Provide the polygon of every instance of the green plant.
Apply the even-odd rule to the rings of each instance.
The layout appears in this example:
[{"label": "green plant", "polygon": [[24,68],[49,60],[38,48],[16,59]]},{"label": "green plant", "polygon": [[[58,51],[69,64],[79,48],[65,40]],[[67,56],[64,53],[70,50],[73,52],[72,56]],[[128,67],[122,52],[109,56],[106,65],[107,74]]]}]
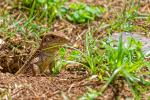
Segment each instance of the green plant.
[{"label": "green plant", "polygon": [[110,31],[116,30],[115,31],[117,30],[118,31],[126,31],[127,32],[132,31],[138,28],[141,28],[135,24],[134,23],[134,22],[137,18],[139,15],[138,14],[138,10],[140,5],[140,0],[139,0],[139,4],[138,2],[137,6],[133,0],[132,1],[130,4],[132,5],[127,7],[127,4],[125,4],[125,6],[121,13],[117,14],[115,21],[113,19],[113,22],[111,22],[111,27]]},{"label": "green plant", "polygon": [[84,51],[82,51],[78,49],[72,47],[68,47],[73,49],[70,54],[67,58],[66,62],[69,63],[76,63],[80,64],[84,67],[87,68],[88,71],[93,74],[97,74],[100,68],[99,68],[102,63],[103,63],[101,53],[104,51],[101,51],[97,45],[97,41],[93,38],[92,33],[94,30],[89,29],[89,30],[86,34],[85,46]]},{"label": "green plant", "polygon": [[59,13],[60,11],[60,9],[64,4],[67,0],[23,0],[22,3],[22,8],[25,9],[29,10],[30,14],[29,15],[29,19],[34,18],[38,19],[38,20],[42,19],[46,19],[47,22],[48,20],[49,24],[47,25],[51,25],[52,22],[56,17]]},{"label": "green plant", "polygon": [[31,37],[37,40],[39,40],[40,36],[43,32],[47,31],[47,28],[46,28],[41,25],[36,24],[35,22],[31,22],[32,19],[27,21],[25,20],[24,22],[24,18],[19,18],[21,19],[17,20],[12,16],[7,13],[5,14],[3,14],[0,18],[3,21],[0,24],[0,32],[4,33],[0,35],[2,35],[2,36],[7,38],[11,38],[17,35],[18,33],[20,36],[24,36],[22,38],[28,39],[30,37],[31,39]]},{"label": "green plant", "polygon": [[89,88],[88,87],[88,92],[83,95],[83,96],[78,99],[81,100],[94,100],[100,95],[99,92],[96,91],[96,90]]},{"label": "green plant", "polygon": [[99,7],[94,6],[90,6],[84,3],[79,2],[77,3],[72,3],[68,6],[70,7],[66,7],[62,8],[62,14],[65,15],[66,18],[70,21],[74,23],[83,23],[94,20],[98,17],[99,17],[107,10],[104,8],[99,6]]},{"label": "green plant", "polygon": [[54,67],[52,69],[53,74],[58,74],[60,72],[64,65],[66,65],[66,62],[64,61],[66,53],[67,53],[65,48],[60,48],[58,54],[58,58],[57,56],[54,63]]},{"label": "green plant", "polygon": [[[145,80],[143,77],[144,73],[143,75],[142,68],[144,68],[145,67],[147,62],[144,59],[144,55],[141,49],[141,43],[133,38],[132,37],[128,37],[128,41],[125,43],[123,43],[122,37],[122,33],[119,38],[118,44],[116,48],[115,49],[113,45],[110,45],[110,43],[104,43],[105,48],[106,52],[105,55],[106,65],[102,67],[106,74],[104,75],[107,75],[107,79],[106,77],[107,82],[106,83],[102,89],[102,93],[110,83],[114,83],[112,82],[119,77],[121,77],[126,80],[126,81],[131,89],[131,90],[135,95],[136,98],[140,98],[140,88],[143,86],[149,86],[150,84],[150,82],[146,81]],[[140,72],[140,76],[139,74]]]},{"label": "green plant", "polygon": [[[100,94],[103,93],[108,86],[108,85],[112,84],[120,77],[127,82],[131,90],[135,95],[135,98],[140,98],[140,91],[144,91],[144,88],[143,90],[141,89],[143,86],[148,87],[146,86],[150,86],[150,82],[146,81],[144,77],[149,75],[149,69],[150,63],[149,63],[144,59],[144,55],[141,49],[142,48],[142,44],[138,41],[131,37],[128,37],[126,42],[124,43],[122,39],[122,33],[119,38],[118,45],[111,41],[109,41],[103,42],[103,46],[104,50],[101,50],[99,47],[98,43],[93,37],[91,33],[92,33],[91,29],[86,35],[85,50],[83,51],[73,48],[74,50],[75,51],[71,52],[68,60],[65,61],[68,63],[76,63],[80,64],[86,68],[93,74],[97,74],[101,80],[106,81],[106,83],[103,87],[100,92]],[[148,69],[148,71],[144,72],[143,73],[142,69]]]},{"label": "green plant", "polygon": [[147,20],[149,23],[150,21],[150,15],[148,15]]}]

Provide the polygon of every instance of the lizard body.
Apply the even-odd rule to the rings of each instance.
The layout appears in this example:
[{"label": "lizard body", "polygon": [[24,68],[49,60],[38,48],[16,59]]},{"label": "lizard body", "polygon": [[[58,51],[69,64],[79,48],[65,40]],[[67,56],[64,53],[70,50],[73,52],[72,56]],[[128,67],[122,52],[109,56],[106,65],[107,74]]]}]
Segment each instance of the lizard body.
[{"label": "lizard body", "polygon": [[69,39],[65,38],[64,36],[59,34],[60,35],[54,34],[46,34],[48,35],[44,35],[44,37],[43,37],[41,42],[39,48],[37,48],[24,64],[15,74],[16,75],[21,74],[19,73],[24,73],[29,67],[30,69],[30,63],[35,57],[39,56],[40,60],[39,58],[38,64],[37,64],[40,70],[40,72],[42,72],[48,67],[49,67],[52,62],[53,62],[55,54],[58,50],[60,46],[65,45],[63,44],[69,43]]}]

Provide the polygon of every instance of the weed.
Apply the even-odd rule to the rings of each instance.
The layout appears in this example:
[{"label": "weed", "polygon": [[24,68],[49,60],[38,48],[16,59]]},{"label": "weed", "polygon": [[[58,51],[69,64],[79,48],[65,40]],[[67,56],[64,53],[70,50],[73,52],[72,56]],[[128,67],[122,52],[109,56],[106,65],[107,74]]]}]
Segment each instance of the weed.
[{"label": "weed", "polygon": [[102,64],[102,59],[100,53],[102,52],[99,52],[99,47],[98,49],[97,44],[96,42],[92,36],[92,30],[89,30],[86,35],[85,46],[85,50],[83,51],[77,49],[72,47],[68,47],[70,48],[74,49],[73,50],[70,54],[66,62],[71,63],[76,63],[80,64],[84,67],[87,68],[90,73],[95,74],[98,72],[99,68],[98,69],[99,64]]},{"label": "weed", "polygon": [[48,25],[51,25],[53,21],[59,13],[60,11],[60,9],[64,4],[67,0],[23,0],[22,2],[22,6],[21,8],[28,10],[29,10],[30,14],[29,15],[29,19],[34,18],[39,19],[37,20],[46,19],[46,23],[48,20]]},{"label": "weed", "polygon": [[4,37],[7,38],[11,38],[17,35],[17,34],[28,40],[28,38],[32,38],[31,37],[35,39],[35,40],[39,40],[41,34],[48,30],[49,29],[45,28],[43,25],[35,24],[37,23],[33,22],[33,19],[28,20],[27,21],[25,17],[20,18],[19,20],[17,19],[16,19],[5,10],[2,10],[1,8],[1,13],[3,13],[1,17],[0,18],[1,22],[0,23],[0,32],[4,34],[0,34]]},{"label": "weed", "polygon": [[96,90],[89,88],[88,87],[88,92],[83,95],[83,96],[78,99],[81,100],[92,100],[97,99],[95,98],[99,96],[99,92],[96,91]]},{"label": "weed", "polygon": [[117,14],[117,17],[115,21],[111,22],[111,30],[110,28],[111,31],[115,30],[129,32],[134,30],[138,28],[136,27],[140,28],[138,26],[133,24],[134,20],[138,17],[138,13],[139,3],[136,5],[135,5],[133,0],[132,0],[131,4],[130,2],[131,6],[127,7],[126,3],[125,6],[121,13]]},{"label": "weed", "polygon": [[106,10],[105,8],[98,6],[100,7],[90,6],[86,5],[88,4],[83,3],[79,2],[81,3],[77,2],[79,3],[72,3],[68,6],[70,7],[67,7],[63,8],[63,16],[64,14],[66,18],[70,21],[74,23],[83,23],[94,20],[98,17],[100,17]]},{"label": "weed", "polygon": [[144,60],[144,55],[141,49],[142,48],[142,44],[138,41],[131,37],[128,37],[126,42],[124,43],[122,39],[122,33],[119,38],[118,44],[114,44],[114,42],[113,41],[109,41],[103,42],[104,51],[103,49],[104,54],[100,52],[102,51],[97,44],[96,40],[94,39],[92,35],[92,31],[90,30],[86,35],[85,50],[84,52],[77,49],[73,48],[74,50],[71,54],[70,52],[71,59],[65,62],[72,63],[77,63],[82,65],[87,68],[90,73],[99,75],[99,78],[104,81],[104,80],[108,81],[106,83],[101,90],[102,91],[100,93],[104,92],[105,89],[112,83],[120,77],[125,80],[128,84],[131,90],[135,95],[135,98],[140,98],[140,88],[143,86],[149,86],[150,84],[150,82],[146,81],[144,78],[144,76],[149,75],[149,73],[143,73],[142,69],[144,69],[149,66],[149,63]]},{"label": "weed", "polygon": [[[104,89],[118,77],[123,77],[123,79],[125,79],[131,89],[131,90],[135,95],[136,98],[140,98],[140,94],[139,89],[140,85],[149,86],[150,84],[149,82],[145,81],[141,73],[142,73],[141,69],[146,65],[146,61],[144,59],[144,55],[141,49],[141,44],[133,38],[132,37],[128,37],[128,42],[124,43],[123,42],[122,37],[122,33],[119,38],[118,45],[115,49],[114,46],[110,45],[110,43],[104,43],[105,49],[106,49],[105,58],[106,62],[107,62],[105,66],[103,67],[106,73],[105,75],[107,75],[107,82],[104,86],[102,90],[103,92],[104,90]],[[139,73],[141,74],[139,77]]]},{"label": "weed", "polygon": [[72,3],[68,6],[70,7],[65,7],[64,5],[67,0],[25,0],[21,1],[21,6],[18,6],[18,7],[23,9],[29,11],[29,20],[33,18],[34,19],[39,19],[37,20],[46,19],[46,23],[48,21],[47,25],[51,25],[53,21],[56,17],[65,18],[70,21],[74,23],[83,23],[94,20],[102,15],[106,10],[106,9],[100,6],[99,7],[93,6],[88,6],[87,4],[79,2],[77,3]]}]

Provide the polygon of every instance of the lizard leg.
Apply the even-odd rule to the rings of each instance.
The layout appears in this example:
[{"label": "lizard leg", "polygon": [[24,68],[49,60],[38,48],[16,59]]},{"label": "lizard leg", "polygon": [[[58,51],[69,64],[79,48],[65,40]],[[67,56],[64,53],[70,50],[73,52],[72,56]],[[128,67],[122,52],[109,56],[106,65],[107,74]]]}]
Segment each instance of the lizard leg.
[{"label": "lizard leg", "polygon": [[36,76],[36,70],[34,69],[34,65],[32,65],[31,68],[33,76]]},{"label": "lizard leg", "polygon": [[38,66],[39,66],[40,73],[42,73],[46,70],[47,70],[49,66],[52,61],[51,62],[51,58],[47,57],[49,58],[47,58],[39,62]]}]

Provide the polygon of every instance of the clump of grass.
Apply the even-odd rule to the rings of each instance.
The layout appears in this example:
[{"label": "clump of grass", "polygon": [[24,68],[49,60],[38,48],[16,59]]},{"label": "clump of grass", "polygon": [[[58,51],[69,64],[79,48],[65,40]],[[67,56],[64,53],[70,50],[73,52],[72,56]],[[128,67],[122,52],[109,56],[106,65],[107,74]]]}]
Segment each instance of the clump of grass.
[{"label": "clump of grass", "polygon": [[133,0],[130,2],[130,5],[132,6],[127,6],[127,4],[125,4],[124,9],[120,12],[122,13],[118,13],[116,17],[118,17],[112,21],[114,22],[109,22],[111,23],[110,27],[111,25],[110,31],[122,31],[129,32],[134,30],[138,28],[141,28],[135,24],[134,23],[134,22],[137,18],[139,16],[138,14],[138,10],[140,5],[140,0],[138,1],[139,3],[137,4],[135,4]]},{"label": "clump of grass", "polygon": [[116,46],[116,48],[113,42],[103,42],[103,50],[98,46],[96,41],[93,37],[91,33],[92,33],[91,29],[86,35],[85,50],[83,51],[73,48],[74,49],[73,52],[70,53],[70,59],[69,59],[65,62],[70,63],[76,63],[80,64],[84,67],[92,74],[97,74],[100,80],[105,81],[106,81],[106,83],[103,87],[100,92],[103,93],[108,86],[109,85],[114,83],[115,81],[116,80],[121,77],[127,83],[131,90],[131,92],[135,94],[135,98],[140,98],[141,88],[141,87],[145,86],[150,86],[150,82],[146,81],[144,78],[144,76],[150,74],[146,72],[144,73],[143,73],[142,69],[150,69],[146,67],[148,67],[149,63],[144,59],[144,55],[141,49],[142,48],[142,44],[138,41],[131,37],[128,37],[127,41],[125,44],[122,39],[122,34],[120,35],[118,43]]},{"label": "clump of grass", "polygon": [[100,52],[98,46],[97,48],[97,44],[96,42],[92,36],[92,30],[89,30],[86,35],[85,46],[85,47],[84,51],[82,51],[78,49],[72,47],[68,47],[74,49],[70,52],[68,57],[67,58],[66,62],[69,63],[76,63],[80,64],[84,67],[88,69],[88,71],[92,74],[97,74],[99,69],[99,64],[102,64],[102,60],[101,51]]},{"label": "clump of grass", "polygon": [[143,76],[142,71],[141,69],[145,67],[147,62],[144,59],[144,55],[141,49],[141,47],[142,47],[140,42],[131,37],[128,37],[128,39],[127,43],[123,43],[122,37],[122,33],[119,38],[118,44],[116,48],[115,49],[113,45],[110,45],[110,43],[106,43],[104,44],[106,52],[105,55],[105,59],[107,63],[102,67],[107,76],[107,80],[106,84],[103,88],[102,90],[103,92],[105,88],[116,79],[119,77],[122,77],[128,84],[131,90],[135,95],[136,98],[140,98],[140,90],[141,86],[149,86],[150,84],[150,82],[146,81],[145,80]]},{"label": "clump of grass", "polygon": [[63,5],[64,7],[64,5],[67,0],[25,0],[21,1],[21,6],[19,6],[19,8],[24,9],[28,11],[29,11],[29,19],[33,18],[36,19],[41,20],[46,19],[46,23],[48,20],[48,25],[51,25],[53,21],[60,12],[60,9]]},{"label": "clump of grass", "polygon": [[26,21],[26,19],[24,18],[16,19],[6,11],[4,10],[0,12],[4,12],[4,13],[0,18],[1,22],[0,23],[0,32],[2,33],[1,35],[6,38],[11,38],[17,35],[23,36],[21,37],[25,39],[25,40],[32,37],[33,39],[38,40],[39,40],[41,34],[48,30],[48,29],[41,25],[36,24],[35,22],[31,22],[31,20]]}]

